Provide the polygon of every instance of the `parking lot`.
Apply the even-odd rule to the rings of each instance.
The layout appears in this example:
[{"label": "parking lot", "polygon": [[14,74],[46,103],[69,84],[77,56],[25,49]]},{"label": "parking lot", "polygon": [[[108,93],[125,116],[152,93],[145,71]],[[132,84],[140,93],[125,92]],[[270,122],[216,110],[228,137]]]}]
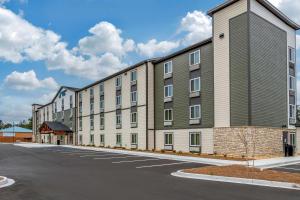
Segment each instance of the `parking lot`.
[{"label": "parking lot", "polygon": [[270,199],[275,200],[294,200],[299,199],[299,191],[246,185],[178,178],[169,174],[180,169],[205,166],[201,164],[148,157],[142,157],[124,154],[99,151],[80,150],[60,147],[38,148],[32,148],[32,149],[5,144],[0,144],[0,174],[14,179],[16,182],[13,186],[0,189],[0,200],[7,200],[77,200],[102,199],[116,199],[171,200],[212,200],[225,199],[236,200],[240,199],[247,200],[253,199],[260,200],[266,200]]}]

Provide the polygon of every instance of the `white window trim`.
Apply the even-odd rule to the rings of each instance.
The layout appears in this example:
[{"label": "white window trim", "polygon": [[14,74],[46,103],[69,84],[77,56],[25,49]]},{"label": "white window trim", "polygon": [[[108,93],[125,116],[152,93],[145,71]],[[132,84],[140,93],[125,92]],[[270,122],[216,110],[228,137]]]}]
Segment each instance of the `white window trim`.
[{"label": "white window trim", "polygon": [[[104,83],[100,83],[99,86],[99,91],[101,95],[101,92],[104,92]],[[103,90],[101,90],[101,87],[103,87]]]},{"label": "white window trim", "polygon": [[[164,66],[164,73],[165,75],[170,74],[172,74],[173,70],[173,64],[171,59],[170,61],[166,62],[165,62],[163,66]],[[170,64],[171,71],[167,73],[166,72],[165,68],[166,64]]]},{"label": "white window trim", "polygon": [[[172,133],[164,133],[164,145],[167,146],[173,146],[174,144],[174,134]],[[166,135],[172,135],[172,143],[171,144],[167,144],[166,141]]]},{"label": "white window trim", "polygon": [[[291,119],[295,119],[296,117],[296,106],[292,104],[289,104],[289,118]],[[294,114],[291,118],[290,106],[294,107],[293,108],[294,112],[293,114]]]},{"label": "white window trim", "polygon": [[[122,104],[122,95],[118,95],[117,97],[116,95],[116,104],[117,106]],[[120,98],[120,102],[121,103],[117,104],[118,100],[117,102],[118,97]]]},{"label": "white window trim", "polygon": [[[196,50],[196,51],[190,53],[189,56],[189,65],[192,66],[196,65],[201,63],[200,58],[201,60],[200,54],[200,50]],[[191,55],[197,53],[195,52],[199,52],[199,63],[197,63],[191,64]]]},{"label": "white window trim", "polygon": [[[200,147],[201,145],[201,132],[190,132],[189,135],[190,139],[189,137],[189,146],[192,147]],[[200,142],[199,140],[199,145],[193,145],[191,144],[192,140],[191,136],[193,135],[191,134],[199,134],[199,138]]]},{"label": "white window trim", "polygon": [[[116,136],[116,144],[119,144],[122,145],[122,134],[121,133],[117,133]],[[120,136],[120,142],[118,143],[118,139],[117,141],[118,136]]]},{"label": "white window trim", "polygon": [[[191,79],[190,80],[190,90],[191,94],[193,92],[200,92],[201,90],[201,78],[199,77]],[[191,88],[192,84],[192,80],[193,81],[197,79],[199,79],[199,90],[192,91],[192,86]]]},{"label": "white window trim", "polygon": [[[116,115],[116,123],[117,125],[121,125],[122,123],[122,116],[123,115],[120,114]],[[120,122],[119,124],[117,119],[119,115],[120,121]]]},{"label": "white window trim", "polygon": [[[288,58],[289,62],[294,63],[295,63],[296,59],[296,49],[292,47],[289,46],[288,49]],[[293,55],[293,60],[290,60],[289,56],[290,58],[290,51],[291,49],[293,53],[292,57]]]},{"label": "white window trim", "polygon": [[[137,123],[137,112],[132,112],[130,115],[130,122],[133,123]],[[136,114],[136,121],[134,122],[132,121],[133,117],[132,118],[133,114]]]},{"label": "white window trim", "polygon": [[[100,134],[100,143],[105,143],[105,134]],[[103,136],[103,141],[101,141],[101,136]]]},{"label": "white window trim", "polygon": [[[132,82],[137,81],[137,70],[132,70],[130,73],[130,81]],[[134,73],[134,71],[136,75],[136,79],[134,80],[132,80],[132,73]]]},{"label": "white window trim", "polygon": [[[166,98],[173,97],[173,84],[169,84],[169,85],[164,86],[164,97]],[[169,87],[172,87],[172,95],[170,96],[165,96],[166,94],[165,90],[167,90],[165,89]]]},{"label": "white window trim", "polygon": [[[164,109],[164,120],[165,122],[172,121],[173,121],[173,109]],[[166,111],[168,111],[171,110],[171,116],[172,120],[166,120]]]},{"label": "white window trim", "polygon": [[[131,139],[130,137],[131,142],[130,140],[131,144],[132,145],[137,145],[138,143],[138,134],[136,133],[131,133]],[[136,137],[136,142],[133,142],[132,140],[132,136],[135,135]]]},{"label": "white window trim", "polygon": [[[130,95],[131,102],[138,102],[137,101],[137,91],[132,91]],[[136,100],[134,101],[132,99],[132,94],[135,93],[136,93]]]},{"label": "white window trim", "polygon": [[[190,106],[190,118],[191,120],[196,119],[201,119],[201,105],[199,104],[195,105]],[[192,118],[191,116],[192,114],[191,109],[192,111],[192,107],[199,107],[199,117]]]},{"label": "white window trim", "polygon": [[[122,86],[122,78],[123,77],[120,76],[116,77],[115,82],[115,86],[118,87]],[[118,83],[117,79],[121,80],[119,81],[119,85],[117,85],[117,81]]]},{"label": "white window trim", "polygon": [[[289,90],[291,90],[295,91],[296,87],[296,78],[294,76],[290,75],[289,76]],[[290,78],[294,79],[293,80],[292,87],[294,88],[291,88],[290,82]]]}]

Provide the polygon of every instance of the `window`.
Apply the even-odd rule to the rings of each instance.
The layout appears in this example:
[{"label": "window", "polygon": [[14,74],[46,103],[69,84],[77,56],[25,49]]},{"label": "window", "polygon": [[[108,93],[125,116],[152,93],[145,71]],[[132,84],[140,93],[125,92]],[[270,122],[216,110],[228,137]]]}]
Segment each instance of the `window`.
[{"label": "window", "polygon": [[55,107],[55,114],[57,111],[57,102],[54,103]]},{"label": "window", "polygon": [[295,133],[290,133],[290,145],[296,146]]},{"label": "window", "polygon": [[79,93],[79,102],[82,102],[82,93]]},{"label": "window", "polygon": [[171,133],[165,133],[165,145],[173,145],[173,134]]},{"label": "window", "polygon": [[132,114],[131,112],[131,119],[130,117],[131,123],[137,123],[137,112],[133,112]]},{"label": "window", "polygon": [[64,98],[62,98],[62,102],[61,107],[62,111],[64,111]]},{"label": "window", "polygon": [[192,105],[194,106],[190,106],[190,119],[199,119],[201,116],[201,110],[200,105]]},{"label": "window", "polygon": [[71,99],[69,99],[70,103],[70,108],[73,108],[73,99],[71,94],[69,98]]},{"label": "window", "polygon": [[94,102],[92,100],[90,103],[90,113],[93,114],[94,112]]},{"label": "window", "polygon": [[82,102],[79,102],[79,115],[82,115]]},{"label": "window", "polygon": [[117,125],[121,125],[122,119],[121,118],[121,114],[117,114],[119,115],[116,115],[116,123]]},{"label": "window", "polygon": [[289,48],[289,62],[295,63],[295,53],[296,53],[294,48],[290,47]]},{"label": "window", "polygon": [[100,109],[104,109],[104,99],[100,99]]},{"label": "window", "polygon": [[171,61],[164,63],[164,74],[171,74],[172,72],[172,61]]},{"label": "window", "polygon": [[100,83],[99,87],[100,95],[104,93],[104,83]]},{"label": "window", "polygon": [[294,119],[295,117],[295,105],[290,104],[289,107],[289,117]]},{"label": "window", "polygon": [[191,147],[196,146],[200,146],[200,133],[198,132],[193,132],[191,133],[190,134],[190,146],[193,146]]},{"label": "window", "polygon": [[172,97],[173,95],[173,85],[168,85],[164,87],[164,91],[165,91],[164,95],[165,99],[167,97]]},{"label": "window", "polygon": [[121,146],[122,144],[122,138],[121,134],[117,133],[119,134],[116,134],[116,144]]},{"label": "window", "polygon": [[94,135],[90,135],[90,144],[93,145],[94,145]]},{"label": "window", "polygon": [[173,121],[173,110],[171,109],[165,109],[164,112],[164,121]]},{"label": "window", "polygon": [[82,144],[82,135],[79,135],[79,143]]},{"label": "window", "polygon": [[138,92],[135,91],[131,92],[131,102],[137,102],[137,93]]},{"label": "window", "polygon": [[90,88],[90,97],[93,98],[94,96],[94,89],[92,88]]},{"label": "window", "polygon": [[122,80],[120,75],[119,78],[118,76],[115,80],[115,83],[116,87],[120,87],[122,83]]},{"label": "window", "polygon": [[117,95],[119,96],[116,96],[116,105],[121,105],[121,95]]},{"label": "window", "polygon": [[92,114],[90,117],[90,129],[93,130],[94,130],[94,117]]},{"label": "window", "polygon": [[197,50],[197,51],[190,53],[189,58],[189,64],[192,65],[200,64],[200,50]]},{"label": "window", "polygon": [[196,92],[200,91],[200,77],[192,79],[190,81],[190,92]]},{"label": "window", "polygon": [[104,126],[105,121],[103,120],[105,120],[104,116],[100,116],[100,126]]},{"label": "window", "polygon": [[137,143],[137,139],[138,135],[136,133],[132,133],[131,136],[131,143],[132,145],[136,145]]},{"label": "window", "polygon": [[289,76],[289,89],[291,90],[295,90],[296,88],[296,84],[295,86],[296,81],[295,83],[295,77],[291,76]]},{"label": "window", "polygon": [[138,80],[137,79],[137,71],[135,70],[133,71],[131,71],[131,82]]},{"label": "window", "polygon": [[105,138],[104,134],[101,134],[100,137],[100,143],[103,144],[105,143]]}]

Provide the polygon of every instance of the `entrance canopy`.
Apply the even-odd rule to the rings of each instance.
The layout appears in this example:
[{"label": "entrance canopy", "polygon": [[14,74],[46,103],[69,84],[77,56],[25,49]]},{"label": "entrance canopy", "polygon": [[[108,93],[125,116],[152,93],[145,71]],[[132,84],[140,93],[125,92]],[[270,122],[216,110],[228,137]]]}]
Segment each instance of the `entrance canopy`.
[{"label": "entrance canopy", "polygon": [[56,135],[64,135],[70,133],[72,133],[72,130],[67,126],[59,122],[44,122],[39,129],[40,133],[43,134],[50,134],[52,133]]}]

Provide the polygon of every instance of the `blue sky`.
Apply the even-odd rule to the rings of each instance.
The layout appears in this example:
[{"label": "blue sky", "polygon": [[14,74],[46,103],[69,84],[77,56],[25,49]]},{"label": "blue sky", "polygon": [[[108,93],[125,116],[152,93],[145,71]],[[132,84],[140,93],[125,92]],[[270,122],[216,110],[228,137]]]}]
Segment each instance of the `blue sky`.
[{"label": "blue sky", "polygon": [[[208,1],[194,0],[174,0],[170,1],[156,0],[74,0],[70,1],[64,0],[0,0],[0,117],[3,121],[17,121],[31,117],[31,103],[47,103],[53,96],[58,86],[63,85],[81,87],[129,65],[146,58],[164,55],[206,38],[210,37],[211,23],[210,18],[205,15],[206,11],[223,2],[223,0],[212,0]],[[288,14],[296,21],[300,22],[298,14],[300,9],[299,0],[286,0],[292,2],[288,5],[281,2],[284,0],[271,0],[275,5]]]}]

